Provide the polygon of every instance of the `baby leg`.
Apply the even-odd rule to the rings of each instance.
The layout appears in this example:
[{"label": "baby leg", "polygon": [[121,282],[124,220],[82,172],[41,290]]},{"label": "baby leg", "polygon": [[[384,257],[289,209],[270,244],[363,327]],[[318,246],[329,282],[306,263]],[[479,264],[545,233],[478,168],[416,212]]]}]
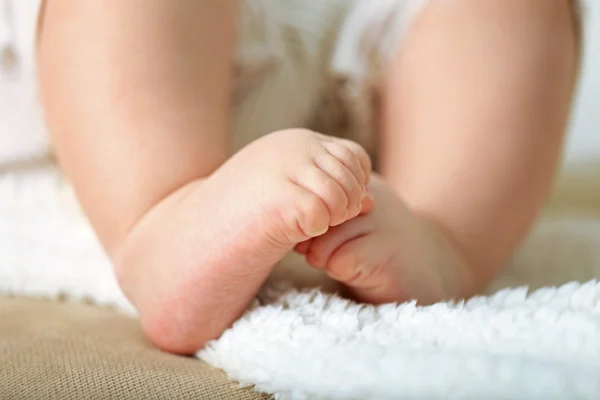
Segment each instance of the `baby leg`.
[{"label": "baby leg", "polygon": [[577,45],[577,18],[573,1],[518,0],[494,1],[494,0],[429,1],[394,58],[386,77],[381,154],[381,173],[415,214],[439,228],[460,256],[443,258],[462,260],[471,269],[477,291],[487,284],[507,262],[530,228],[536,216],[547,200],[557,168],[577,78],[579,56]]},{"label": "baby leg", "polygon": [[203,1],[149,2],[142,0],[96,4],[74,0],[49,0],[43,25],[40,51],[41,77],[47,114],[60,161],[73,182],[85,210],[115,264],[121,288],[138,309],[145,332],[156,345],[171,352],[191,353],[221,334],[246,308],[276,263],[297,244],[359,214],[370,172],[370,161],[364,150],[353,142],[333,139],[305,130],[275,132],[252,143],[230,158],[229,120],[235,6],[233,1]]},{"label": "baby leg", "polygon": [[[375,199],[374,211],[344,224],[298,248],[314,267],[326,269],[330,276],[347,285],[352,296],[362,301],[377,302],[416,300],[423,303],[470,296],[482,290],[507,262],[528,230],[547,197],[557,165],[576,79],[577,57],[575,16],[569,1],[468,0],[416,2],[412,4],[426,4],[399,47],[383,80],[383,113],[379,152],[383,179],[372,179],[371,192]],[[411,2],[364,2],[376,14],[385,11],[385,5],[396,7],[407,6]]]}]

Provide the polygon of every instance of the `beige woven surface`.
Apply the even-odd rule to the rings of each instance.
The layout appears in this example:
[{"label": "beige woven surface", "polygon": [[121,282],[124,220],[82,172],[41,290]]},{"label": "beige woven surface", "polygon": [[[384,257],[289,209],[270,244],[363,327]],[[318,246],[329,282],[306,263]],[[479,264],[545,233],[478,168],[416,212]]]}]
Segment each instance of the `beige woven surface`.
[{"label": "beige woven surface", "polygon": [[204,399],[243,400],[268,399],[269,396],[238,387],[221,372],[196,359],[175,356],[161,352],[152,347],[142,334],[135,320],[107,309],[81,304],[70,304],[18,298],[0,298],[0,399],[124,399]]}]

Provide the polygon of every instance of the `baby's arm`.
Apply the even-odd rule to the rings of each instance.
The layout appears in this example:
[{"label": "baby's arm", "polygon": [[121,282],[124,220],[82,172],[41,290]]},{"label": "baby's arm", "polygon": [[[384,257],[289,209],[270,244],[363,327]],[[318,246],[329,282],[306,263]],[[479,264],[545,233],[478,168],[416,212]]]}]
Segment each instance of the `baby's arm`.
[{"label": "baby's arm", "polygon": [[[386,101],[382,155],[382,173],[415,213],[444,233],[441,248],[454,248],[473,272],[474,284],[467,292],[481,289],[505,264],[528,230],[548,196],[557,166],[576,80],[578,53],[571,2],[540,0],[455,0],[430,2],[392,67]],[[443,263],[458,258],[442,253]]]},{"label": "baby's arm", "polygon": [[[179,201],[230,156],[231,141],[228,131],[236,2],[183,0],[174,1],[118,0],[100,1],[48,0],[42,22],[39,53],[41,87],[46,115],[61,164],[74,185],[84,208],[107,251],[117,263],[117,272],[127,294],[135,299],[133,286],[147,280],[145,256],[164,263],[164,268],[176,270],[180,251],[173,248],[183,239],[170,234],[158,215],[144,225],[146,241],[129,245],[130,234],[158,203],[175,209]],[[189,214],[186,221],[193,226],[202,224],[197,215]],[[122,252],[128,253],[128,265],[123,269],[119,262]],[[172,220],[176,213],[163,212]]]}]

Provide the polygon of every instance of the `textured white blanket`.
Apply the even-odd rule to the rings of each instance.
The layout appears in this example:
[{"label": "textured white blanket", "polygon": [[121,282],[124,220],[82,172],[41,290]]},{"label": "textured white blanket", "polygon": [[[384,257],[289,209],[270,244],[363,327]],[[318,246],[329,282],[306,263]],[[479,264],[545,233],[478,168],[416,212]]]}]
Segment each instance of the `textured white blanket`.
[{"label": "textured white blanket", "polygon": [[[512,286],[488,297],[482,297],[458,304],[439,304],[429,307],[417,307],[413,304],[374,306],[357,305],[315,290],[299,291],[284,283],[272,282],[266,286],[257,302],[231,329],[196,356],[226,371],[231,378],[286,399],[600,399],[600,284],[592,279],[600,277],[600,220],[589,217],[547,219],[541,223],[506,274],[496,282],[490,291]],[[75,300],[89,298],[100,304],[114,305],[126,312],[134,312],[116,285],[109,265],[80,211],[69,187],[61,181],[54,169],[19,175],[0,175],[0,293],[52,297],[64,294]],[[531,293],[522,284],[539,289]]]}]

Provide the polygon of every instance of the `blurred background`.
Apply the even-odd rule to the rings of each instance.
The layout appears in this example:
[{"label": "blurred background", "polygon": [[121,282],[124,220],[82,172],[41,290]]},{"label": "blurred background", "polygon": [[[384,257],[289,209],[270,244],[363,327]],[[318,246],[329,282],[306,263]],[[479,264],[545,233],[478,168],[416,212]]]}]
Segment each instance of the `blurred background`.
[{"label": "blurred background", "polygon": [[582,74],[569,134],[562,173],[557,186],[553,203],[562,206],[577,206],[592,207],[600,211],[600,0],[587,0],[583,2],[584,10],[584,58]]},{"label": "blurred background", "polygon": [[[584,9],[584,25],[583,62],[582,73],[565,151],[564,163],[552,201],[553,205],[561,207],[593,208],[600,211],[600,0],[582,0]],[[16,160],[41,158],[47,152],[49,145],[43,124],[39,107],[34,101],[36,89],[33,83],[33,65],[23,65],[22,61],[18,68],[14,68],[15,62],[7,52],[0,51],[0,67],[4,73],[0,74],[0,171]],[[9,21],[0,20],[0,50],[6,49],[3,38]]]}]

